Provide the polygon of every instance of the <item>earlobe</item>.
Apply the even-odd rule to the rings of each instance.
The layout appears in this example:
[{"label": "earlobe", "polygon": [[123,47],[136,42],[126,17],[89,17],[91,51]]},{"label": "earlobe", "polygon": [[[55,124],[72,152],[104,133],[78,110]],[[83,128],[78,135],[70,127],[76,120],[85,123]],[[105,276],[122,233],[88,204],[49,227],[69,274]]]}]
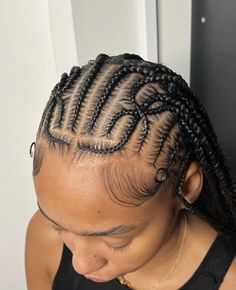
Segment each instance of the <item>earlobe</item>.
[{"label": "earlobe", "polygon": [[[202,190],[203,182],[203,174],[200,163],[197,161],[193,161],[190,165],[186,173],[185,179],[183,183],[182,190],[182,194],[185,200],[190,204],[194,203],[198,198]],[[181,201],[180,209],[186,208],[185,207],[185,206]]]}]

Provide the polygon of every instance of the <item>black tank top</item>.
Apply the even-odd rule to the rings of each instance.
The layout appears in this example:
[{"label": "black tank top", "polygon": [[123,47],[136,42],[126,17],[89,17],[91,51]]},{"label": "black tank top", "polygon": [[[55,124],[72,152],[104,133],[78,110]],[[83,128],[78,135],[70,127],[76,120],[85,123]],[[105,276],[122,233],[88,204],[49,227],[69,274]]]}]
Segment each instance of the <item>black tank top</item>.
[{"label": "black tank top", "polygon": [[[214,241],[209,249],[202,262],[192,276],[179,290],[217,290],[222,282],[227,271],[231,264],[236,252],[236,239],[231,238],[221,234],[219,234]],[[72,265],[72,253],[64,244],[61,261],[57,272],[53,282],[52,290],[128,290],[128,287],[120,284],[120,282],[116,279],[104,283],[100,283],[89,280],[75,271]]]}]

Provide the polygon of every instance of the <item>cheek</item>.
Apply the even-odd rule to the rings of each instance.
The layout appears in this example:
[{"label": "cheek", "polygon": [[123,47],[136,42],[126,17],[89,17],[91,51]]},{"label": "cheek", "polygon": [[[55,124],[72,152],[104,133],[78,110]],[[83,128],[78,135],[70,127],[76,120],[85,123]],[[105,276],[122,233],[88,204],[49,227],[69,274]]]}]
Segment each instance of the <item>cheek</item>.
[{"label": "cheek", "polygon": [[157,233],[153,232],[149,232],[149,233],[144,234],[141,236],[134,239],[133,244],[124,256],[127,264],[133,265],[133,267],[139,267],[144,264],[153,257],[160,248],[162,244],[162,236],[161,236]]},{"label": "cheek", "polygon": [[172,231],[173,227],[175,223],[175,217],[171,215],[164,215],[155,220],[148,224],[142,233],[134,238],[132,243],[128,251],[124,253],[125,260],[127,264],[139,267],[147,262],[155,256],[158,251],[160,251],[163,246],[167,242]]}]

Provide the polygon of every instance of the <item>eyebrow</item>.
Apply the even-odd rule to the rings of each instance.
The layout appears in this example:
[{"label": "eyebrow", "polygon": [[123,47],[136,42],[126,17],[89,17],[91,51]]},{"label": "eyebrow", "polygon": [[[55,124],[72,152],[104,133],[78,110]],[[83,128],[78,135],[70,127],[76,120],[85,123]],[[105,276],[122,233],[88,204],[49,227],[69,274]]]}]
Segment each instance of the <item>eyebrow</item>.
[{"label": "eyebrow", "polygon": [[[135,225],[119,225],[105,231],[95,232],[91,232],[85,231],[77,233],[73,233],[80,236],[112,236],[120,234],[125,233],[132,231],[135,227],[138,227]],[[65,230],[68,230],[66,229],[54,221],[50,218],[49,218],[47,214],[43,211],[38,202],[37,203],[38,207],[40,211],[43,215],[45,217],[51,222],[57,226]]]}]

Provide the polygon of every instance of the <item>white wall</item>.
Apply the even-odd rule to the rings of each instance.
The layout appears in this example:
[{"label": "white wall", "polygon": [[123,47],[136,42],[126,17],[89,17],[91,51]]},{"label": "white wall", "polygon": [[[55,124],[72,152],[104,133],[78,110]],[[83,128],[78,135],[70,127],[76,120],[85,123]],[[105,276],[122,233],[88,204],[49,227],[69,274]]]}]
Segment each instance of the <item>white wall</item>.
[{"label": "white wall", "polygon": [[110,55],[115,54],[119,54],[125,52],[131,52],[139,54],[146,59],[147,55],[145,23],[145,0],[101,0],[97,1],[91,0],[72,0],[73,12],[79,63],[85,63],[88,59],[93,59],[101,52],[106,53]]},{"label": "white wall", "polygon": [[[24,244],[26,227],[29,219],[36,209],[36,202],[31,175],[32,160],[29,156],[29,146],[34,139],[43,109],[48,99],[50,92],[62,73],[69,70],[73,65],[85,63],[89,59],[93,58],[101,51],[111,54],[117,54],[125,51],[137,53],[148,60],[155,60],[155,41],[150,39],[151,31],[155,31],[153,16],[146,15],[147,2],[152,0],[101,0],[97,1],[87,0],[25,0],[18,1],[8,0],[1,0],[0,19],[0,33],[1,37],[0,54],[0,80],[1,84],[0,107],[0,180],[1,188],[0,221],[1,225],[0,238],[0,289],[7,290],[13,290],[26,289],[24,267]],[[179,66],[180,69],[187,69],[185,53],[176,53],[174,57],[168,47],[168,34],[162,35],[161,55],[161,61]],[[166,24],[164,16],[161,20],[163,32]],[[178,15],[174,15],[172,26],[177,21]],[[188,18],[188,9],[181,15]],[[182,35],[182,49],[185,49],[184,43],[185,39]],[[74,26],[73,21],[71,8],[73,8]],[[146,27],[146,22],[151,20]]]},{"label": "white wall", "polygon": [[[91,0],[72,0],[72,4],[74,20],[76,43],[78,51],[78,59],[80,64],[95,57],[98,53],[103,52],[110,54],[117,54],[125,52],[131,52],[136,53],[145,59],[152,61],[159,61],[168,66],[180,74],[189,82],[190,76],[190,53],[191,31],[191,1],[189,0],[122,0],[101,0],[97,1]],[[157,56],[157,37],[156,24],[158,24],[158,32],[159,60]],[[158,6],[158,16],[157,23],[155,23],[156,9],[156,2]]]},{"label": "white wall", "polygon": [[179,74],[189,83],[190,77],[190,65],[191,23],[191,0],[158,0],[158,9],[159,43],[159,62],[161,62],[175,71]]},{"label": "white wall", "polygon": [[0,221],[1,225],[0,238],[0,289],[7,290],[13,290],[26,289],[24,269],[24,240],[27,221],[36,208],[31,173],[31,165],[32,161],[29,157],[29,145],[34,140],[36,128],[40,118],[41,112],[44,106],[52,85],[55,81],[55,72],[53,60],[53,54],[50,37],[47,13],[47,2],[43,0],[33,1],[29,0],[13,1],[5,0],[1,2],[0,17],[0,33],[1,37],[0,54],[0,80],[1,84],[0,107],[0,130],[1,134],[0,153],[0,180],[1,188]]}]

